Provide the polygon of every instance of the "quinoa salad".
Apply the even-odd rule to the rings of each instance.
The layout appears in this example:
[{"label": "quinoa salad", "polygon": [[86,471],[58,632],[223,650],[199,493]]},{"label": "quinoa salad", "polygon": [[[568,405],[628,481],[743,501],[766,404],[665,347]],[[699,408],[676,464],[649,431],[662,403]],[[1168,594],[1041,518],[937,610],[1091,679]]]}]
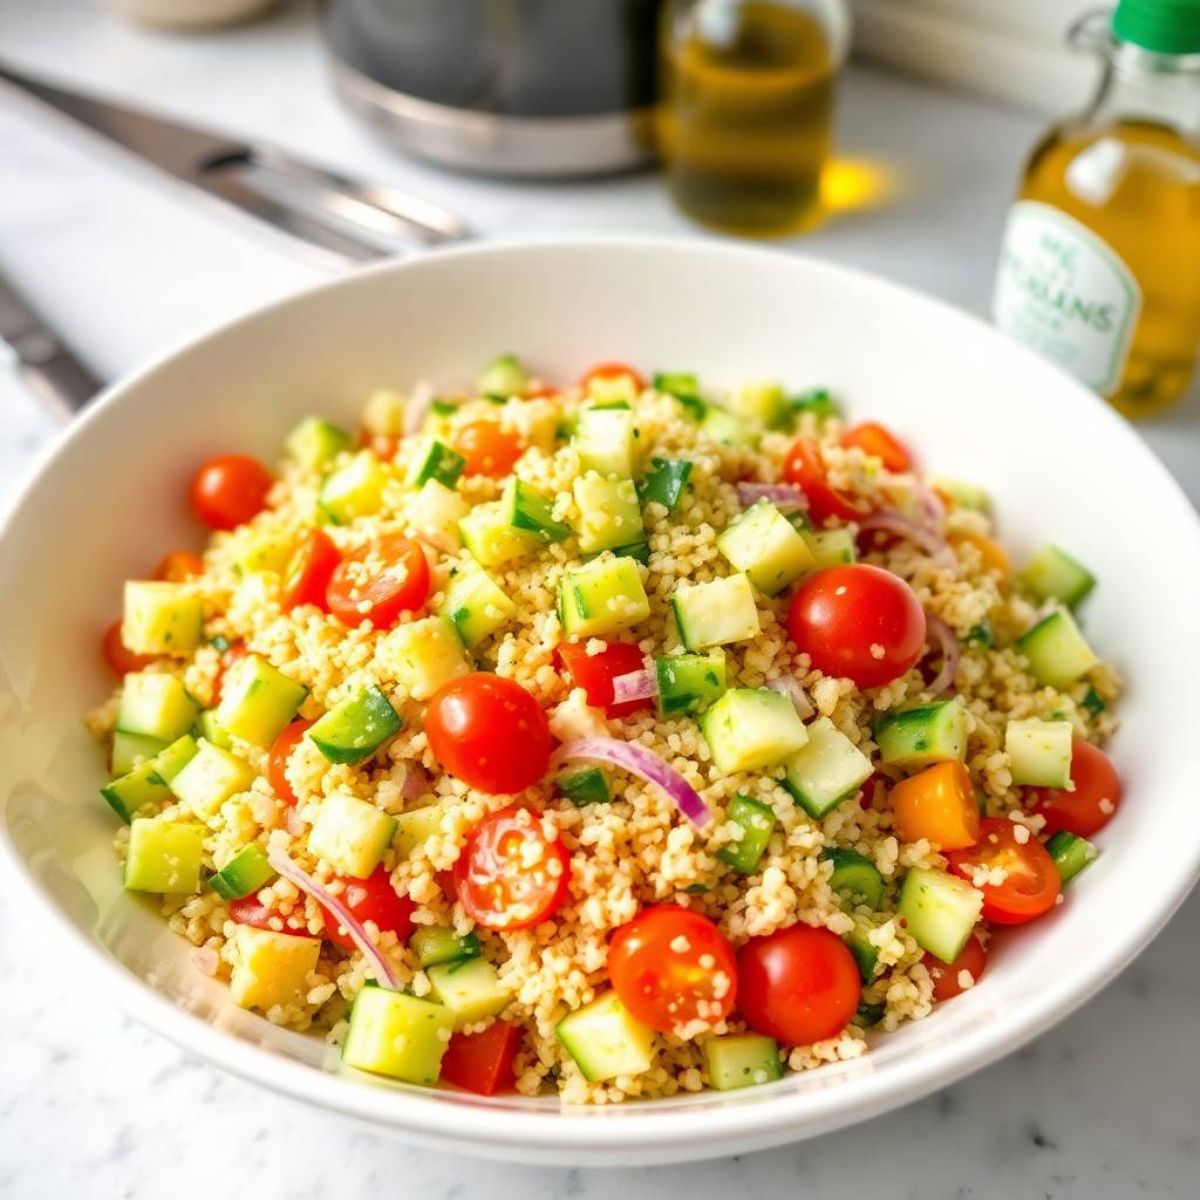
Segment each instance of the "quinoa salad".
[{"label": "quinoa salad", "polygon": [[686,373],[643,376],[629,364],[602,363],[573,386],[544,381],[506,354],[470,385],[371,395],[356,429],[309,416],[287,436],[275,469],[235,452],[199,464],[189,498],[207,538],[125,585],[123,617],[105,633],[104,653],[121,684],[86,720],[108,759],[117,858],[127,891],[145,894],[193,951],[194,968],[227,984],[232,1002],[339,1046],[343,1067],[421,1085],[602,1103],[749,1087],[866,1053],[875,1036],[928,1014],[981,980],[993,940],[1071,900],[1069,881],[1097,857],[1092,839],[1116,812],[1122,785],[1102,746],[1114,730],[1119,680],[1088,643],[1078,611],[1097,581],[1067,551],[1049,544],[1014,566],[998,541],[990,497],[919,459],[919,431],[848,422],[827,390],[793,393],[771,380],[718,389]]}]

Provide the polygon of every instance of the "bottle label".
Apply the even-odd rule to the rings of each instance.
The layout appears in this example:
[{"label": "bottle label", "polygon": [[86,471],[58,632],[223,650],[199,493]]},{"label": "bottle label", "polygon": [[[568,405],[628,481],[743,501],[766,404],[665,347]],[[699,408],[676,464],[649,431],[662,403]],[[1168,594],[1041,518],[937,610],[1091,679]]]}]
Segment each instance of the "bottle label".
[{"label": "bottle label", "polygon": [[1141,307],[1141,289],[1127,265],[1095,232],[1064,212],[1041,202],[1022,200],[1011,208],[1004,236],[993,303],[993,319],[998,328],[1062,366],[1088,386],[1105,396],[1114,393],[1121,381],[1132,336]]}]

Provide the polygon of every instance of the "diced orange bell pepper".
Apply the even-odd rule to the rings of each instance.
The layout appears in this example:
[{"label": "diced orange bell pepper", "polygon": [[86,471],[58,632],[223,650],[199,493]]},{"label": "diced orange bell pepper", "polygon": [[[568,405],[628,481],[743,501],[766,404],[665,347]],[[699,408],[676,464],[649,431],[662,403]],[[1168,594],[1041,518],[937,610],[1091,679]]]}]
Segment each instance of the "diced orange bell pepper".
[{"label": "diced orange bell pepper", "polygon": [[897,834],[906,843],[926,839],[942,850],[964,849],[975,845],[979,837],[980,815],[969,773],[961,762],[951,761],[936,764],[897,784],[891,789],[890,800]]}]

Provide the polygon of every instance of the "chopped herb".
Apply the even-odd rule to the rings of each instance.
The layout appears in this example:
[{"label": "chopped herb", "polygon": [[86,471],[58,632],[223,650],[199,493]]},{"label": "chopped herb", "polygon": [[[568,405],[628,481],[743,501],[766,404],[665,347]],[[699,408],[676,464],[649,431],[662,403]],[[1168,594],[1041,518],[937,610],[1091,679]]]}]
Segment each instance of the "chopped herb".
[{"label": "chopped herb", "polygon": [[559,791],[574,807],[582,807],[599,803],[609,803],[612,798],[610,789],[604,773],[599,767],[588,767],[559,777],[556,782]]},{"label": "chopped herb", "polygon": [[223,654],[229,650],[231,645],[230,641],[222,635],[217,634],[211,640],[211,644],[214,649]]},{"label": "chopped herb", "polygon": [[1097,716],[1105,710],[1107,706],[1104,700],[1098,695],[1093,687],[1089,686],[1080,703],[1082,708],[1093,716]]},{"label": "chopped herb", "polygon": [[680,890],[688,894],[705,894],[710,890],[708,886],[701,883],[689,884]]},{"label": "chopped herb", "polygon": [[860,1003],[854,1016],[851,1021],[862,1028],[869,1028],[879,1023],[886,1011],[886,1006],[881,1003],[864,1002]]},{"label": "chopped herb", "polygon": [[788,404],[793,415],[798,416],[804,413],[814,413],[819,419],[841,416],[841,407],[826,388],[816,388],[789,398]]},{"label": "chopped herb", "polygon": [[991,647],[994,643],[993,634],[989,623],[985,620],[971,628],[962,640],[967,645],[976,644],[986,647]]}]

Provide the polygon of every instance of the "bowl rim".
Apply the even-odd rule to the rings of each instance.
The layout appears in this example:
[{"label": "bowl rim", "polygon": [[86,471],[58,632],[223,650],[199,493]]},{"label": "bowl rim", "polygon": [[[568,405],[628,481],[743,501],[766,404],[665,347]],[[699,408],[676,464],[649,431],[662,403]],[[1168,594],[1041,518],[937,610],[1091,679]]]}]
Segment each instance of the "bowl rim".
[{"label": "bowl rim", "polygon": [[[1029,1042],[1093,997],[1140,953],[1186,898],[1200,874],[1200,836],[1169,885],[1155,890],[1123,937],[1096,949],[1087,971],[1051,979],[1016,1010],[966,1033],[947,1046],[930,1048],[842,1086],[791,1093],[771,1091],[756,1100],[688,1109],[637,1103],[601,1110],[579,1107],[522,1110],[479,1106],[449,1093],[430,1093],[387,1086],[366,1086],[357,1078],[317,1069],[228,1034],[145,984],[74,924],[44,890],[0,822],[0,879],[25,901],[32,891],[40,923],[64,938],[94,982],[125,1011],[179,1047],[257,1085],[424,1144],[487,1157],[527,1160],[553,1155],[566,1162],[574,1151],[594,1162],[628,1163],[703,1158],[786,1143],[857,1123],[942,1088]],[[1163,497],[1172,496],[1180,525],[1191,525],[1194,556],[1200,562],[1200,520],[1182,488],[1158,458],[1110,407],[1098,405],[1092,393],[1032,351],[1005,338],[980,318],[941,300],[860,269],[774,248],[673,236],[606,234],[551,235],[493,239],[437,249],[409,259],[384,261],[301,289],[251,309],[181,341],[111,385],[38,455],[0,520],[0,548],[20,518],[27,499],[64,448],[89,434],[92,422],[180,355],[218,342],[230,332],[377,277],[451,259],[580,251],[612,246],[726,259],[771,258],[781,270],[793,269],[907,302],[947,325],[1003,341],[1008,355],[1025,356],[1056,381],[1055,394],[1096,420],[1119,426],[1141,471],[1155,477]]]}]

